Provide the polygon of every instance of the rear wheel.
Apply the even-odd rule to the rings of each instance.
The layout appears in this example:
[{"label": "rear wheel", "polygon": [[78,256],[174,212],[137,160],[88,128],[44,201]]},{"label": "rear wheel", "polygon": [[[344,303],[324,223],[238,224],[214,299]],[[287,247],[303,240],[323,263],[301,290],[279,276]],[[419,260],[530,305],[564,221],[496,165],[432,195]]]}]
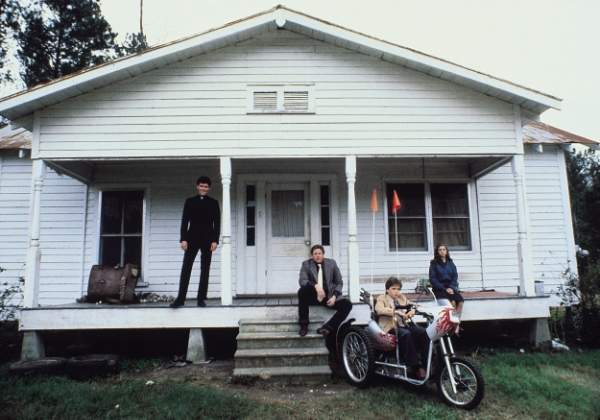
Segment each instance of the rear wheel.
[{"label": "rear wheel", "polygon": [[364,329],[357,327],[350,327],[346,332],[343,340],[342,349],[342,359],[346,373],[351,384],[358,387],[363,388],[369,385],[372,380],[375,370],[375,353],[368,335]]},{"label": "rear wheel", "polygon": [[[470,410],[476,407],[482,400],[484,393],[484,380],[482,374],[474,363],[469,359],[462,357],[450,357],[451,372],[449,372],[447,366],[442,363],[442,368],[437,380],[437,386],[438,394],[445,404],[455,407]],[[451,374],[456,383],[456,392],[452,390]]]}]

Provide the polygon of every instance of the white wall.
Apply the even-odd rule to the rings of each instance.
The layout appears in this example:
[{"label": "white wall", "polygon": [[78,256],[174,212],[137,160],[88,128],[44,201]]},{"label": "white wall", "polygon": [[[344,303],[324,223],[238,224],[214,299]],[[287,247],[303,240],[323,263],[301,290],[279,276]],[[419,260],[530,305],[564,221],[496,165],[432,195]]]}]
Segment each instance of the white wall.
[{"label": "white wall", "polygon": [[[453,153],[470,154],[513,153],[517,150],[513,106],[460,86],[421,73],[284,30],[278,30],[253,39],[146,73],[64,102],[41,111],[40,157],[181,156],[344,156],[348,154],[406,154]],[[247,88],[249,84],[289,84],[314,83],[316,95],[316,115],[247,115]]]},{"label": "white wall", "polygon": [[[1,150],[0,155],[0,266],[7,271],[0,273],[0,291],[6,288],[19,283],[19,278],[25,276],[25,265],[28,242],[30,203],[31,177],[32,164],[28,157],[22,158],[18,157],[19,150]],[[9,283],[5,287],[3,283]]]},{"label": "white wall", "polygon": [[525,174],[527,182],[527,199],[528,203],[534,264],[534,275],[536,281],[544,281],[544,291],[553,295],[550,301],[552,305],[560,305],[560,299],[555,295],[557,288],[564,280],[563,275],[568,268],[576,273],[575,254],[566,170],[563,150],[554,146],[544,145],[542,153],[537,153],[526,147],[525,164]]}]

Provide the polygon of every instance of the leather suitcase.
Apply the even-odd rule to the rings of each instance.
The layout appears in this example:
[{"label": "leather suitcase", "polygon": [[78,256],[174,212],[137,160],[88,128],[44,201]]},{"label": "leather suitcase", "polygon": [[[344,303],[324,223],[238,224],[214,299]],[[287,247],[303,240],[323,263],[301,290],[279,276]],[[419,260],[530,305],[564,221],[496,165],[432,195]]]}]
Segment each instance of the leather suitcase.
[{"label": "leather suitcase", "polygon": [[95,265],[91,269],[88,286],[88,291],[86,301],[91,302],[105,301],[108,302],[130,302],[133,300],[134,290],[137,284],[139,269],[137,265],[128,264],[124,267],[118,267]]}]

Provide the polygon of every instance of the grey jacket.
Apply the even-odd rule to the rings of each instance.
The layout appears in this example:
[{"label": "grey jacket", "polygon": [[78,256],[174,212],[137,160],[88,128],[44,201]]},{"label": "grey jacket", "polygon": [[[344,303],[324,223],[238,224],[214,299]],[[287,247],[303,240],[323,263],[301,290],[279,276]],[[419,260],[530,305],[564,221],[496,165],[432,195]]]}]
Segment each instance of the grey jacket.
[{"label": "grey jacket", "polygon": [[[324,258],[322,266],[327,292],[327,299],[330,299],[335,293],[337,300],[345,298],[342,296],[343,282],[341,272],[335,260],[327,258]],[[300,270],[299,279],[299,283],[301,287],[308,285],[314,287],[317,283],[317,265],[312,258],[304,261]]]}]

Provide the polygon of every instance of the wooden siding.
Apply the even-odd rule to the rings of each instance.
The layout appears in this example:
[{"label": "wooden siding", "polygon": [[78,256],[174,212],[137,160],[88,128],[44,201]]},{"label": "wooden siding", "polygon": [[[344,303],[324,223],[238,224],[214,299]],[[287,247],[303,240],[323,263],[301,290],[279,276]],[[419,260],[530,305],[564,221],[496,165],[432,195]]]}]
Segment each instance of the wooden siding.
[{"label": "wooden siding", "polygon": [[0,154],[0,266],[7,271],[0,273],[0,291],[4,289],[3,282],[12,285],[18,283],[18,279],[25,276],[25,266],[28,243],[30,204],[31,178],[32,167],[30,158],[18,158],[19,150],[2,150]]},{"label": "wooden siding", "polygon": [[73,301],[81,296],[82,259],[84,223],[85,185],[69,177],[60,175],[48,168],[42,188],[40,234],[40,248],[42,256],[39,289],[39,305],[50,305]]},{"label": "wooden siding", "polygon": [[519,285],[519,273],[517,247],[516,189],[510,163],[477,180],[477,191],[481,241],[483,285],[486,289],[493,289],[504,292],[516,293]]},{"label": "wooden siding", "polygon": [[[199,156],[317,156],[425,154],[508,154],[517,151],[513,105],[415,71],[287,31],[280,30],[209,53],[160,68],[50,107],[41,112],[40,156],[46,158],[89,158],[130,156],[145,157],[168,156],[182,157]],[[316,115],[246,115],[247,89],[249,84],[315,84]]]},{"label": "wooden siding", "polygon": [[573,262],[575,255],[570,253],[570,245],[573,241],[571,227],[566,223],[571,223],[570,214],[565,214],[564,203],[569,203],[568,191],[564,191],[561,181],[561,177],[567,177],[564,165],[560,164],[564,157],[562,149],[549,145],[544,145],[542,153],[528,151],[525,156],[525,175],[527,183],[527,198],[528,202],[534,265],[534,275],[536,281],[543,281],[545,292],[552,295],[549,303],[554,306],[560,305],[560,299],[556,296],[557,286],[564,281],[563,275],[567,269],[574,269]]}]

